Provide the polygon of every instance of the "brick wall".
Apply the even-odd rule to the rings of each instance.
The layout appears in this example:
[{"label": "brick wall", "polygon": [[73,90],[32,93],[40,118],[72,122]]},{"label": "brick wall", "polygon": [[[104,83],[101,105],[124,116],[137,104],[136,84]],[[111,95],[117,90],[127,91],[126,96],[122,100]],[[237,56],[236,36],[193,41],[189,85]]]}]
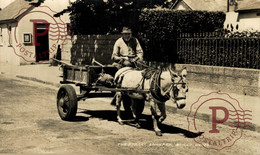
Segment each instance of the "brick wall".
[{"label": "brick wall", "polygon": [[61,46],[62,51],[61,58],[64,62],[65,61],[69,62],[71,58],[71,52],[72,44],[71,39],[70,41],[69,39],[65,41]]},{"label": "brick wall", "polygon": [[99,62],[103,64],[112,64],[111,56],[112,54],[113,48],[115,41],[122,35],[77,35],[79,36],[74,36],[72,44],[71,53],[71,63],[74,65],[90,65],[93,58]]}]

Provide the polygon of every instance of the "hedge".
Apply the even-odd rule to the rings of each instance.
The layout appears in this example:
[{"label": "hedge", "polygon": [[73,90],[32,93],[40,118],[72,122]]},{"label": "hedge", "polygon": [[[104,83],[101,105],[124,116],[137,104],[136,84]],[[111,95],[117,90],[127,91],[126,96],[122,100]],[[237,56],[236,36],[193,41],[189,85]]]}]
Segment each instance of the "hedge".
[{"label": "hedge", "polygon": [[[176,37],[178,33],[189,32],[189,33],[196,32],[211,32],[223,28],[223,24],[225,20],[225,14],[222,12],[190,11],[177,11],[166,9],[142,9],[147,8],[146,3],[136,3],[140,1],[133,1],[132,6],[127,3],[121,3],[124,1],[118,1],[108,0],[108,3],[104,3],[103,0],[77,0],[70,8],[71,21],[74,32],[74,34],[80,35],[99,34],[112,34],[119,33],[124,25],[132,28],[135,36],[139,39],[144,50],[144,59],[148,61],[171,62],[176,62]],[[156,0],[155,2],[157,3],[162,0]]]},{"label": "hedge", "polygon": [[188,33],[197,32],[210,32],[214,31],[218,29],[222,29],[225,19],[225,14],[222,12],[217,12],[195,11],[185,11],[163,10],[145,10],[140,13],[138,23],[138,27],[135,27],[136,32],[137,36],[141,41],[145,50],[144,56],[146,60],[151,61],[159,61],[176,62],[176,40],[177,34],[185,32],[190,32]]},{"label": "hedge", "polygon": [[123,26],[130,26],[137,22],[140,11],[144,8],[153,8],[157,6],[166,7],[168,4],[167,0],[107,0],[105,3],[104,0],[78,0],[72,4],[69,8],[64,10],[63,13],[69,11],[70,11],[71,20],[72,26],[74,30],[74,34],[84,35],[95,34],[97,35],[110,33],[114,34],[120,32]]}]

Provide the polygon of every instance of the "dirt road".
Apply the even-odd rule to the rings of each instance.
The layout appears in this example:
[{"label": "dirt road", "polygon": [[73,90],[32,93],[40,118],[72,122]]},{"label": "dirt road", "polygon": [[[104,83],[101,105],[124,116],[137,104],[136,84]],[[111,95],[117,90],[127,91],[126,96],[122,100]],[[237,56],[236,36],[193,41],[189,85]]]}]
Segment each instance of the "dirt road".
[{"label": "dirt road", "polygon": [[[76,120],[72,122],[63,121],[59,118],[56,107],[56,96],[57,90],[40,84],[13,79],[0,75],[0,140],[0,153],[53,153],[57,154],[64,153],[112,154],[192,154],[260,154],[260,134],[256,132],[245,130],[242,138],[237,141],[234,146],[221,151],[209,150],[196,143],[188,130],[186,116],[175,113],[168,113],[167,118],[161,127],[163,133],[163,137],[157,137],[153,131],[149,108],[146,107],[141,122],[142,128],[138,129],[132,126],[128,123],[124,125],[119,125],[116,121],[116,113],[115,108],[109,104],[112,98],[95,98],[79,102],[79,106]],[[208,125],[207,122],[200,121],[201,126]],[[219,126],[224,129],[228,126]]]}]

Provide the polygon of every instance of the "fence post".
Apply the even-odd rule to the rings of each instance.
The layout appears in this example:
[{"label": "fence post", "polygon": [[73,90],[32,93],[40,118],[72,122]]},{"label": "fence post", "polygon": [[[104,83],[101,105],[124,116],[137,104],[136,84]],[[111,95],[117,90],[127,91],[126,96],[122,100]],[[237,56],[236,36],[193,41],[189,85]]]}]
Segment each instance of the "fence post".
[{"label": "fence post", "polygon": [[255,69],[260,69],[259,63],[260,55],[260,39],[258,39],[257,42],[257,53],[256,51],[257,55],[256,59],[257,61],[257,68]]}]

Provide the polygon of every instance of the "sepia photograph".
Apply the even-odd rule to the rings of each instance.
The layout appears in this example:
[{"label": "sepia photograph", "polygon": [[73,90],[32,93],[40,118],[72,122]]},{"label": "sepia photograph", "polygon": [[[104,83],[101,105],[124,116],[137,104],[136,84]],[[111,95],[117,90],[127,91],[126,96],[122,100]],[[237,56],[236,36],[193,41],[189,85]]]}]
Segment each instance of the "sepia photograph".
[{"label": "sepia photograph", "polygon": [[205,154],[214,155],[219,154],[256,155],[260,154],[260,0],[0,0],[0,154],[130,154],[174,154],[179,155]]}]

